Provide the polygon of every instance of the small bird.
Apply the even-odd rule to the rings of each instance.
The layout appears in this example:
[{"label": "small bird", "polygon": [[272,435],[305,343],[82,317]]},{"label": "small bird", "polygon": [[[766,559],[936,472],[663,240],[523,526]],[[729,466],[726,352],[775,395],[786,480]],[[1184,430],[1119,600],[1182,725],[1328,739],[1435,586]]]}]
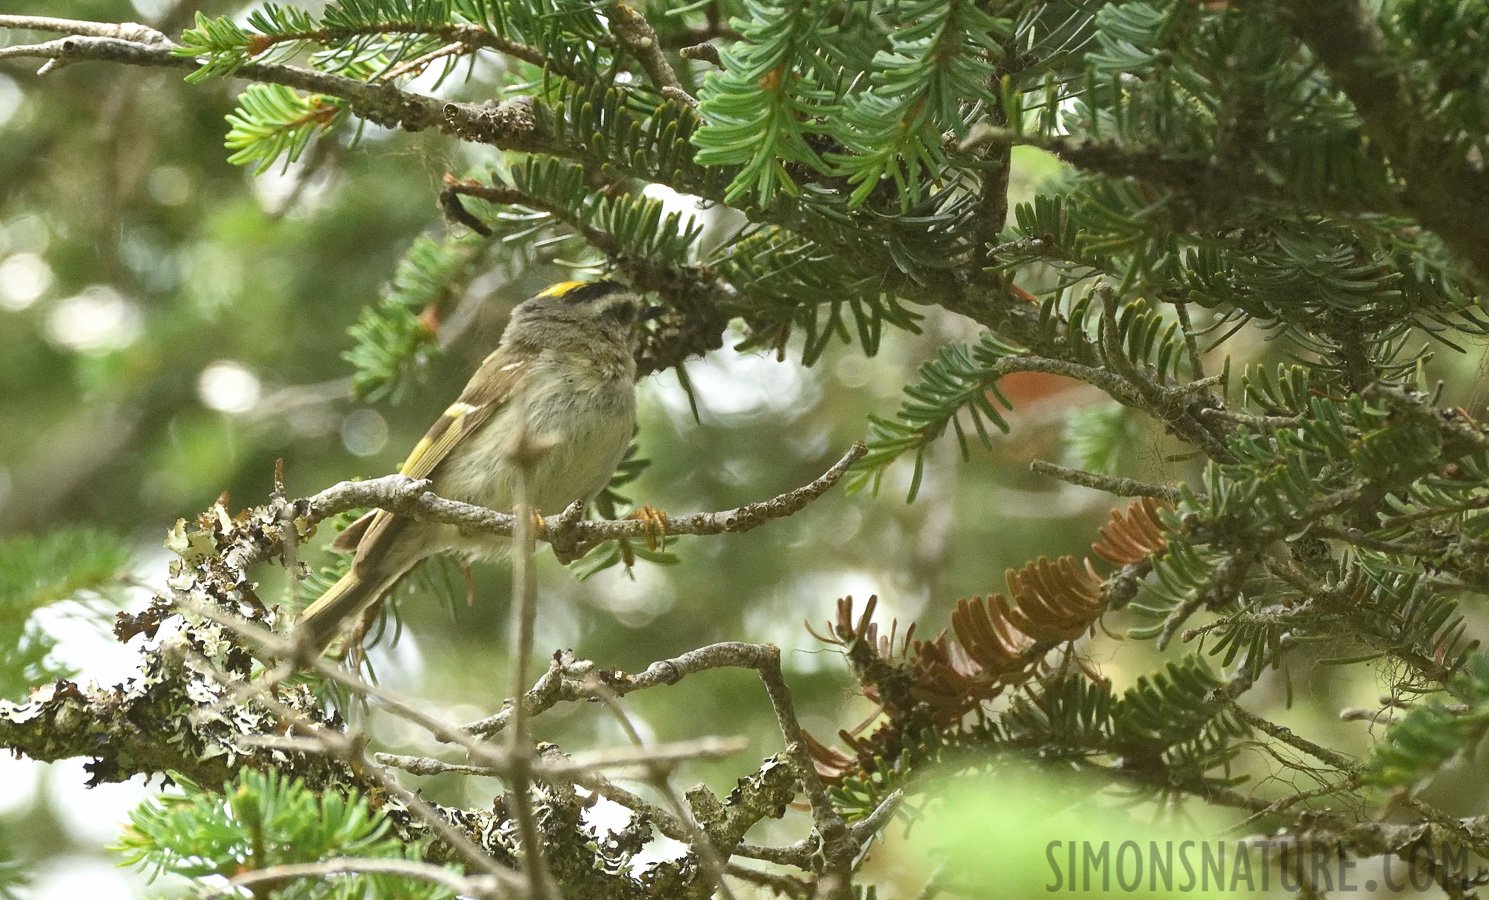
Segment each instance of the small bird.
[{"label": "small bird", "polygon": [[[543,439],[552,446],[535,461],[528,481],[531,506],[545,514],[558,513],[577,500],[589,501],[605,487],[632,439],[635,421],[636,350],[640,339],[639,321],[662,310],[644,307],[637,296],[619,282],[562,282],[516,306],[498,346],[481,364],[460,395],[419,441],[399,471],[412,479],[431,479],[436,495],[503,511],[514,508],[515,449],[520,440]],[[351,570],[302,613],[296,633],[317,652],[323,651],[343,629],[379,600],[421,560],[440,552],[454,552],[473,560],[503,556],[510,542],[507,538],[462,533],[456,526],[421,522],[380,510],[362,516],[340,534],[331,547],[356,553]]]}]

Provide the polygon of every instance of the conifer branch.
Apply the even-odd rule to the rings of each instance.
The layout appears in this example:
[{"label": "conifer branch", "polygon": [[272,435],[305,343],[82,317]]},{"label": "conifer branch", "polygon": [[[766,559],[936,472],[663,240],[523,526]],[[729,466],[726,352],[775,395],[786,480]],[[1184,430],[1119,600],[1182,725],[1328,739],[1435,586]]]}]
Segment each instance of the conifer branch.
[{"label": "conifer branch", "polygon": [[483,184],[469,179],[457,182],[447,177],[447,186],[440,196],[440,204],[451,220],[467,226],[483,236],[489,236],[493,233],[490,227],[467,211],[457,197],[468,196],[496,205],[520,206],[549,212],[580,234],[587,243],[609,256],[619,256],[621,249],[613,237],[573,215],[570,208],[535,197],[516,188],[498,184]]},{"label": "conifer branch", "polygon": [[1130,360],[1119,342],[1121,331],[1116,318],[1117,304],[1114,291],[1107,285],[1097,287],[1097,294],[1101,297],[1102,337],[1105,361],[1128,386],[1127,390],[1136,393],[1142,400],[1137,405],[1168,423],[1179,434],[1215,461],[1228,461],[1233,458],[1228,448],[1198,417],[1199,410],[1215,405],[1216,401],[1208,393],[1209,380],[1177,386],[1159,384],[1142,371]]},{"label": "conifer branch", "polygon": [[1399,64],[1388,51],[1371,5],[1355,0],[1286,0],[1282,6],[1298,36],[1307,44],[1362,117],[1369,136],[1383,147],[1404,182],[1397,195],[1399,202],[1471,266],[1481,289],[1489,283],[1489,223],[1482,214],[1482,198],[1489,196],[1489,176],[1481,164],[1456,154],[1451,136],[1439,132],[1426,111],[1435,107],[1435,98],[1413,96],[1402,77]]},{"label": "conifer branch", "polygon": [[326,44],[355,35],[390,34],[426,34],[446,41],[447,45],[492,50],[539,67],[550,67],[569,78],[579,77],[562,61],[546,57],[535,48],[502,37],[481,26],[459,23],[442,24],[384,21],[358,28],[341,27],[255,36],[254,47],[260,53],[279,43],[305,41]]},{"label": "conifer branch", "polygon": [[[1280,183],[1248,163],[1230,158],[1216,161],[1176,158],[1162,148],[1135,146],[1111,140],[1044,134],[1004,127],[982,126],[975,133],[973,142],[964,145],[964,149],[1001,143],[1037,147],[1078,168],[1116,178],[1132,178],[1168,188],[1181,195],[1205,201],[1206,205],[1221,209],[1243,198],[1291,206],[1305,205],[1295,186]],[[1320,205],[1336,214],[1402,214],[1406,208],[1391,194],[1367,197],[1336,193],[1321,198],[1307,198],[1310,210]]]},{"label": "conifer branch", "polygon": [[[522,97],[506,99],[494,107],[438,99],[399,89],[386,81],[369,83],[337,74],[272,62],[250,62],[234,70],[238,78],[343,98],[351,111],[373,123],[414,131],[433,129],[467,140],[513,150],[557,152],[563,150],[542,133],[534,119],[532,98]],[[72,36],[43,43],[0,48],[0,58],[37,58],[68,64],[83,61],[113,62],[128,65],[195,71],[200,65],[195,59],[175,55],[176,45],[168,41],[143,42],[109,37]]]},{"label": "conifer branch", "polygon": [[691,106],[697,106],[697,101],[686,92],[664,53],[656,31],[641,12],[628,4],[618,0],[607,5],[607,14],[612,29],[623,45],[634,54],[654,85],[665,94],[681,100]]},{"label": "conifer branch", "polygon": [[[932,763],[968,769],[1035,752],[1164,800],[1186,795],[1268,820],[1291,843],[1313,834],[1339,852],[1407,855],[1421,841],[1488,851],[1484,819],[1456,819],[1408,792],[1482,737],[1488,669],[1459,600],[1489,587],[1484,508],[1489,439],[1477,421],[1420,392],[1407,335],[1425,330],[1455,352],[1489,331],[1478,286],[1489,280],[1482,61],[1486,16],[1477,6],[1292,0],[1237,16],[1233,4],[1165,2],[1052,6],[911,0],[847,16],[829,2],[748,4],[733,35],[717,2],[653,22],[628,5],[343,0],[319,19],[274,3],[248,24],[203,19],[177,43],[145,26],[0,15],[0,27],[62,33],[62,39],[0,49],[0,58],[114,62],[250,80],[229,136],[239,163],[289,159],[351,118],[513,150],[498,184],[454,183],[440,197],[450,219],[505,240],[417,242],[385,303],[358,333],[359,390],[396,391],[446,303],[476,271],[530,236],[595,248],[633,288],[661,295],[667,316],[650,325],[637,364],[646,373],[721,343],[730,316],[744,320],[751,347],[801,347],[808,366],[839,336],[874,354],[888,329],[916,330],[922,305],[936,305],[985,326],[983,339],[941,348],[851,477],[870,479],[893,459],[954,433],[1008,426],[998,379],[1021,371],[1075,376],[1149,416],[1208,458],[1202,475],[1168,486],[1034,462],[1038,473],[1139,499],[1110,519],[1089,558],[1040,559],[1008,573],[1006,592],[958,600],[948,628],[928,639],[876,623],[844,598],[823,639],[841,650],[876,714],[830,749],[803,731],[773,645],[709,644],[629,675],[559,652],[531,683],[532,591],[520,591],[512,699],[466,731],[310,655],[282,635],[284,614],[255,595],[254,564],[299,566],[301,541],[331,510],[368,505],[491,534],[540,533],[566,562],[603,541],[742,531],[797,511],[836,485],[861,447],[810,484],[734,511],[589,522],[578,504],[542,521],[448,501],[397,475],[232,514],[222,505],[173,533],[172,595],[118,624],[121,638],[172,626],[133,684],[106,691],[61,681],[24,704],[0,704],[0,745],[43,758],[92,755],[95,781],[172,769],[216,788],[236,766],[278,770],[330,799],[362,791],[410,848],[433,832],[432,854],[494,875],[456,890],[547,894],[539,847],[564,892],[635,895],[629,856],[656,829],[689,847],[655,882],[702,896],[730,875],[797,896],[850,897],[854,865]],[[642,743],[619,698],[723,667],[753,669],[767,692],[784,752],[761,763],[725,801],[703,787],[678,798],[668,779],[685,748],[534,754],[522,723],[560,704],[600,701]],[[1394,697],[1446,690],[1396,718],[1364,766],[1235,704],[1254,683],[1265,690],[1302,644],[1374,661]],[[301,669],[446,743],[460,762],[374,755],[287,675]],[[1116,690],[1083,650],[1109,608],[1144,618],[1132,641],[1195,640],[1204,646]],[[1243,406],[1222,406],[1225,377],[1204,372],[1200,335],[1218,346],[1243,326],[1285,337],[1298,363],[1246,369]],[[437,809],[396,786],[388,763],[417,772],[503,775],[514,788],[496,813]],[[533,91],[489,106],[447,102],[395,83],[431,65],[449,76],[484,49],[526,64],[470,75],[487,92]],[[1049,149],[1079,169],[1019,206],[1006,237],[1008,155],[1018,143]],[[749,222],[721,244],[663,208],[653,185],[735,207]],[[786,847],[745,843],[745,832],[804,795],[814,831]],[[579,794],[610,798],[635,814],[611,847],[579,827]],[[655,803],[606,780],[602,770],[636,761],[665,800]],[[1373,825],[1367,786],[1403,792],[1392,800],[1421,821]],[[711,60],[696,109],[671,61]],[[1242,791],[1231,778],[1247,753],[1282,771]],[[483,219],[461,205],[467,197],[522,209]],[[767,876],[731,863],[743,857],[801,870]],[[142,720],[181,740],[161,748],[137,732]],[[1282,775],[1319,785],[1276,797]],[[1441,866],[1432,871],[1452,897],[1466,892]]]},{"label": "conifer branch", "polygon": [[[599,164],[616,164],[588,148],[557,137],[550,129],[551,110],[531,97],[510,97],[494,107],[440,100],[401,89],[385,81],[368,83],[341,75],[271,62],[248,62],[233,71],[240,78],[341,98],[351,112],[377,124],[414,131],[434,129],[458,138],[511,150],[545,154]],[[1058,331],[1051,335],[1041,329],[1037,310],[998,280],[954,280],[928,284],[902,278],[897,285],[907,301],[937,304],[1007,334],[1056,359],[1063,354]],[[0,57],[33,57],[69,62],[89,60],[144,66],[196,70],[198,61],[176,55],[172,42],[145,44],[126,40],[74,36],[42,44],[0,48]],[[808,223],[799,200],[783,197],[767,217],[823,241],[824,246],[844,254],[844,260],[872,271],[883,267],[883,258],[866,255],[866,248],[843,246],[839,224],[831,220]],[[725,190],[686,178],[673,181],[676,188],[699,192],[715,200],[727,199]],[[629,159],[620,165],[635,176],[647,177],[655,173],[632,171]]]}]

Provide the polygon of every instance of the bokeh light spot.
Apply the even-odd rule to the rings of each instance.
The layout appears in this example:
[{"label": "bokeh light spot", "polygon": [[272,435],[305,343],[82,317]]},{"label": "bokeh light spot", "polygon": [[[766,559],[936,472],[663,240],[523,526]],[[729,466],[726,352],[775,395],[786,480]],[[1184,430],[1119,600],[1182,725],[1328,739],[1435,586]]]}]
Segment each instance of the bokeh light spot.
[{"label": "bokeh light spot", "polygon": [[198,380],[198,393],[204,405],[212,409],[228,413],[242,413],[252,408],[259,400],[261,389],[260,381],[248,368],[237,362],[224,360],[212,363],[203,370]]},{"label": "bokeh light spot", "polygon": [[94,352],[120,349],[128,346],[139,337],[142,327],[141,316],[137,305],[108,285],[92,285],[76,295],[60,300],[50,308],[46,325],[47,337],[55,344],[75,352]]},{"label": "bokeh light spot", "polygon": [[342,441],[347,450],[355,455],[363,457],[375,455],[383,449],[387,443],[389,435],[389,427],[384,417],[374,409],[364,408],[353,411],[342,421],[341,434]]},{"label": "bokeh light spot", "polygon": [[22,92],[14,80],[4,74],[0,74],[0,126],[5,125],[16,113],[21,107],[23,100]]},{"label": "bokeh light spot", "polygon": [[0,308],[15,311],[26,309],[42,296],[53,282],[53,271],[43,258],[35,253],[24,252],[13,254],[0,262]]}]

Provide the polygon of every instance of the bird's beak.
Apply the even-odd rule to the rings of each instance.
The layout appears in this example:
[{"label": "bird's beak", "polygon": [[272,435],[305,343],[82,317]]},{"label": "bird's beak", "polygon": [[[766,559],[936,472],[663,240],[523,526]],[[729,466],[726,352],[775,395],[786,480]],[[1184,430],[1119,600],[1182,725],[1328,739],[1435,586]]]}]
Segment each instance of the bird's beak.
[{"label": "bird's beak", "polygon": [[638,321],[647,321],[658,318],[664,315],[668,312],[668,308],[664,306],[641,306],[638,310],[637,315]]}]

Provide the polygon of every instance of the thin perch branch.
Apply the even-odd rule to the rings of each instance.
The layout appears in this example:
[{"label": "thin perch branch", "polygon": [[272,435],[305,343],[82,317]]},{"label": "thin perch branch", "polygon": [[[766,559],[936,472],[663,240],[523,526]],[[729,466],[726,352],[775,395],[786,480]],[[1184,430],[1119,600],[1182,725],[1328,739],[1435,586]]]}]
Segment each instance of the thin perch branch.
[{"label": "thin perch branch", "polygon": [[[729,667],[759,669],[764,651],[762,645],[744,642],[721,642],[693,650],[674,658],[652,662],[644,672],[632,676],[620,671],[604,672],[605,685],[618,696],[661,685],[675,684],[685,676],[704,670]],[[549,670],[521,700],[529,715],[534,716],[558,703],[592,699],[593,693],[586,678],[563,676],[589,672],[592,663],[575,659],[569,652],[561,651],[555,655]],[[476,736],[489,736],[504,730],[512,715],[513,701],[508,701],[507,707],[492,716],[465,726],[465,731]]]},{"label": "thin perch branch", "polygon": [[449,868],[415,860],[343,857],[312,863],[285,864],[245,872],[230,879],[228,884],[233,887],[267,885],[299,879],[324,879],[337,875],[358,875],[371,874],[396,875],[440,884],[458,895],[482,898],[511,897],[512,891],[506,888],[496,879],[488,875],[465,876]]},{"label": "thin perch branch", "polygon": [[1030,463],[1030,470],[1038,474],[1046,475],[1074,485],[1089,488],[1124,497],[1153,497],[1175,504],[1183,497],[1178,488],[1061,466],[1044,460],[1035,460]]},{"label": "thin perch branch", "polygon": [[[527,672],[533,653],[537,598],[536,579],[532,562],[536,541],[531,500],[531,480],[535,465],[552,444],[534,436],[525,426],[507,460],[513,464],[515,510],[513,568],[513,597],[510,634],[511,674],[511,696],[520,698],[527,684]],[[548,866],[542,836],[533,807],[532,777],[533,747],[525,710],[519,702],[515,708],[512,727],[508,734],[508,799],[517,828],[522,866],[534,898],[544,900],[556,895],[552,874]]]},{"label": "thin perch branch", "polygon": [[[820,497],[839,482],[848,468],[867,451],[863,444],[855,443],[850,451],[815,481],[764,501],[729,510],[662,517],[666,525],[658,526],[658,519],[580,520],[573,509],[543,518],[543,535],[563,563],[578,558],[601,542],[615,538],[659,537],[658,528],[663,528],[666,536],[742,533],[779,518],[790,516]],[[455,525],[475,533],[512,536],[517,520],[512,514],[438,497],[429,490],[430,482],[413,480],[398,474],[360,482],[341,482],[302,502],[304,515],[312,524],[348,509],[378,507],[416,520]]]},{"label": "thin perch branch", "polygon": [[[547,761],[535,762],[532,767],[533,775],[543,779],[571,779],[588,772],[658,766],[672,768],[684,761],[699,759],[720,759],[748,749],[748,740],[743,737],[728,738],[706,737],[699,739],[666,743],[643,748],[621,748],[576,754],[561,763]],[[451,773],[485,776],[505,777],[510,771],[506,765],[477,765],[449,763],[431,758],[377,752],[373,757],[380,763],[421,776]]]},{"label": "thin perch branch", "polygon": [[143,24],[129,22],[111,23],[38,16],[0,15],[0,28],[40,31],[94,37],[103,37],[150,44],[162,43],[171,44],[170,40],[164,33]]}]

